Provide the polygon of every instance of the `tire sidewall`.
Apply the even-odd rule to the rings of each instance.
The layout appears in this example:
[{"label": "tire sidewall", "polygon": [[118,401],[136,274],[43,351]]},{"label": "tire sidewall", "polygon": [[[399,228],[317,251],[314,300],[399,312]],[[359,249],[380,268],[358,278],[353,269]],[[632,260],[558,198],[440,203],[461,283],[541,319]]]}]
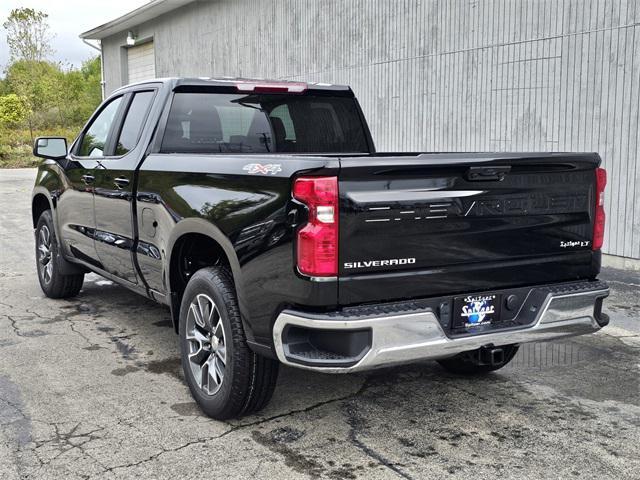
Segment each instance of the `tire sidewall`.
[{"label": "tire sidewall", "polygon": [[[54,225],[52,215],[50,210],[45,210],[40,216],[37,223],[35,233],[35,243],[36,265],[38,279],[41,287],[45,294],[49,295],[53,292],[55,283],[58,279],[58,244]],[[52,270],[51,281],[47,284],[42,277],[40,266],[38,244],[39,246],[39,236],[42,226],[47,226],[50,234],[51,244],[50,248],[51,254]]]},{"label": "tire sidewall", "polygon": [[[239,366],[237,362],[237,351],[238,347],[235,340],[237,336],[233,330],[230,320],[230,313],[227,302],[231,301],[235,302],[235,298],[229,299],[224,296],[207,277],[206,271],[197,271],[189,282],[183,296],[180,312],[179,331],[181,358],[182,365],[186,381],[192,394],[202,409],[211,416],[219,416],[229,408],[229,402],[234,386],[234,382]],[[209,395],[203,392],[197,384],[193,376],[189,363],[188,354],[189,350],[186,338],[186,320],[191,303],[196,296],[203,293],[212,298],[218,310],[223,324],[227,359],[224,378],[220,388],[214,395]],[[224,276],[220,277],[226,280]]]}]

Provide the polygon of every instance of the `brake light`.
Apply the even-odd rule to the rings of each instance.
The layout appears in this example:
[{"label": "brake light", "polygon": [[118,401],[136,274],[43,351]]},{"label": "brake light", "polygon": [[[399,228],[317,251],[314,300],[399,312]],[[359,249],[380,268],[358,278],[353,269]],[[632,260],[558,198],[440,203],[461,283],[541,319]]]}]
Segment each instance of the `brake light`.
[{"label": "brake light", "polygon": [[303,93],[307,90],[308,86],[306,83],[298,82],[263,82],[241,81],[236,81],[236,87],[239,92],[268,93]]},{"label": "brake light", "polygon": [[592,250],[598,250],[602,248],[604,238],[605,226],[605,219],[604,200],[605,188],[607,180],[606,170],[603,168],[596,168],[596,192],[595,199],[596,203],[595,208],[594,227],[592,245]]},{"label": "brake light", "polygon": [[337,275],[338,267],[338,184],[337,177],[302,177],[295,179],[293,187],[293,197],[307,206],[309,210],[308,223],[297,232],[297,263],[298,269],[302,274],[315,277],[328,277]]}]

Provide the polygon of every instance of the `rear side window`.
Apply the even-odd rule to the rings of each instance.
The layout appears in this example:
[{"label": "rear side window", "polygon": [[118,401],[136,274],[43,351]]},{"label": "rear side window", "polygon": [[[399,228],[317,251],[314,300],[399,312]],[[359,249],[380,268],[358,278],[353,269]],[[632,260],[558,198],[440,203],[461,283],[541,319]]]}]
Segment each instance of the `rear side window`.
[{"label": "rear side window", "polygon": [[237,94],[177,92],[174,96],[162,144],[162,152],[169,153],[268,153],[280,152],[303,153],[366,153],[368,149],[364,128],[353,98],[318,95]]},{"label": "rear side window", "polygon": [[152,91],[136,92],[129,107],[116,147],[115,155],[121,156],[127,153],[137,145],[141,133],[155,92]]}]

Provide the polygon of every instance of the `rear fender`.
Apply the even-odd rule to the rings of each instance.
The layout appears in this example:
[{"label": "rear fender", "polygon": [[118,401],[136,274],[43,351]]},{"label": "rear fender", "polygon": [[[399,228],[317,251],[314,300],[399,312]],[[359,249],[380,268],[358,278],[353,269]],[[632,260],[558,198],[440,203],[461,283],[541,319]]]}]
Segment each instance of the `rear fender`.
[{"label": "rear fender", "polygon": [[195,233],[207,236],[217,242],[223,250],[229,262],[233,277],[241,315],[248,337],[251,330],[247,328],[248,324],[248,309],[246,305],[243,285],[241,268],[235,250],[230,241],[221,230],[211,223],[201,218],[186,218],[175,225],[166,245],[167,259],[167,267],[165,270],[165,284],[170,286],[170,274],[171,256],[176,242],[183,236],[191,233]]}]

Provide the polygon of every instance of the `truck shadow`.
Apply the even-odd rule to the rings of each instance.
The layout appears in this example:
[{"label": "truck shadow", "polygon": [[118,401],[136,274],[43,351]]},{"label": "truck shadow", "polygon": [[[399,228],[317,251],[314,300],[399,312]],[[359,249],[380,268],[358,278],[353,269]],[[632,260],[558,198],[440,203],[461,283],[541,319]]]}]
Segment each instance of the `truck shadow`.
[{"label": "truck shadow", "polygon": [[[450,375],[435,362],[425,362],[348,375],[329,375],[285,367],[281,367],[278,385],[272,401],[268,407],[257,415],[231,423],[239,425],[298,412],[335,407],[350,402],[358,402],[368,398],[378,403],[389,403],[389,409],[396,412],[441,401],[445,404],[467,405],[470,411],[478,408],[478,403],[487,403],[492,391],[501,399],[500,403],[508,403],[513,388],[522,389],[521,381],[545,381],[555,388],[576,391],[576,381],[561,382],[566,375],[586,376],[588,371],[586,367],[609,355],[604,348],[594,348],[587,337],[553,343],[539,343],[523,345],[514,360],[500,371],[477,377]],[[114,348],[114,353],[126,364],[113,370],[112,374],[122,376],[141,370],[154,374],[165,375],[183,384],[178,338],[174,333],[168,309],[95,275],[89,275],[82,293],[76,300],[76,310],[94,318],[97,332],[108,337]],[[174,411],[189,416],[201,414],[193,402],[176,405]],[[615,390],[604,388],[605,396],[615,397]]]}]

